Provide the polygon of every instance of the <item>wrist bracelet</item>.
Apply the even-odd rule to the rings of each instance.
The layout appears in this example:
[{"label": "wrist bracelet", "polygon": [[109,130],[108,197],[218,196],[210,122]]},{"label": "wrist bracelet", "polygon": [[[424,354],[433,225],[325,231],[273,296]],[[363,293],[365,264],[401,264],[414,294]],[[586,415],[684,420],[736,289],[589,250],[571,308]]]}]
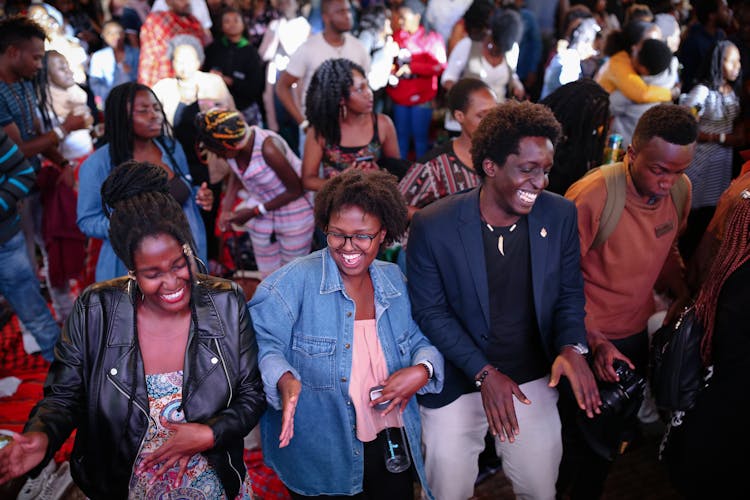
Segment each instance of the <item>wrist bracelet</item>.
[{"label": "wrist bracelet", "polygon": [[483,385],[484,381],[490,372],[487,370],[483,370],[479,377],[475,380],[475,386],[479,388]]},{"label": "wrist bracelet", "polygon": [[425,371],[427,375],[428,381],[432,378],[431,370],[425,362],[421,362],[416,365],[417,366],[421,366]]},{"label": "wrist bracelet", "polygon": [[268,212],[266,208],[263,203],[261,203],[257,205],[258,212],[262,215],[266,215]]}]

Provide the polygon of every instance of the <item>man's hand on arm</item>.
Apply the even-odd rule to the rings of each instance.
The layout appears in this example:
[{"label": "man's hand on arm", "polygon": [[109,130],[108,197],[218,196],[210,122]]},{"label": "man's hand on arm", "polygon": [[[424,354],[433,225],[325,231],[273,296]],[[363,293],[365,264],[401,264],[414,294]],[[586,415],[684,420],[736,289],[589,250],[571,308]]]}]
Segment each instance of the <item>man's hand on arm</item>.
[{"label": "man's hand on arm", "polygon": [[513,396],[525,404],[532,404],[520,389],[518,385],[511,379],[497,370],[492,365],[488,364],[474,377],[478,384],[481,380],[480,390],[483,404],[492,436],[498,436],[503,443],[506,439],[510,442],[514,442],[516,437],[520,432],[514,406]]}]

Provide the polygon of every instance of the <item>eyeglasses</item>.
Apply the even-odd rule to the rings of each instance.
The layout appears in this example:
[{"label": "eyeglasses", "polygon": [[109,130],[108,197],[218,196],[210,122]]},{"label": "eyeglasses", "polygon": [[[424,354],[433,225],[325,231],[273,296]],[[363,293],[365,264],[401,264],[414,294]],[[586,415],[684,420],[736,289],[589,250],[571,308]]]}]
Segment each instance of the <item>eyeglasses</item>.
[{"label": "eyeglasses", "polygon": [[369,250],[374,239],[377,238],[382,228],[374,234],[355,234],[349,235],[333,232],[327,232],[325,233],[328,245],[333,248],[338,249],[342,248],[346,245],[346,241],[349,240],[353,246],[362,251],[366,251]]}]

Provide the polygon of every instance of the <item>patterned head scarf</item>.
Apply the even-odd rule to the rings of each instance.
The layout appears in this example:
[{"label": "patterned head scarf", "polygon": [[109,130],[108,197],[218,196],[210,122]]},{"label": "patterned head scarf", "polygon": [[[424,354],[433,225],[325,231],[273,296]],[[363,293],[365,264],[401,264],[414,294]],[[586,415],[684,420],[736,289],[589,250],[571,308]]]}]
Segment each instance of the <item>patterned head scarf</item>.
[{"label": "patterned head scarf", "polygon": [[219,109],[214,109],[198,114],[195,119],[197,134],[197,142],[201,143],[208,150],[220,155],[227,150],[238,150],[245,146],[246,140],[249,136],[250,128],[239,112]]}]

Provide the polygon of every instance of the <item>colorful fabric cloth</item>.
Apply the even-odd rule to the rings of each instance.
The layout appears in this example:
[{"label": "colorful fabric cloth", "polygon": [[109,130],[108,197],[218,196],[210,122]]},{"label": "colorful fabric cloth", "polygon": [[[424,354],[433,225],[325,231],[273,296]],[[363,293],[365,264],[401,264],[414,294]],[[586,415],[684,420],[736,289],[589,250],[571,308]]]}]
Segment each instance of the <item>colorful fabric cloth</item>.
[{"label": "colorful fabric cloth", "polygon": [[324,172],[324,178],[328,179],[335,173],[339,173],[353,165],[356,159],[360,157],[371,156],[373,157],[371,161],[376,162],[381,157],[382,149],[382,144],[379,137],[378,126],[378,115],[373,112],[373,136],[368,144],[361,146],[347,147],[334,144],[326,144],[323,154],[322,160]]},{"label": "colorful fabric cloth", "polygon": [[480,181],[475,171],[463,163],[457,156],[453,148],[453,140],[434,149],[424,158],[420,162],[413,165],[399,183],[399,188],[408,205],[423,208],[438,199],[479,185]]},{"label": "colorful fabric cloth", "polygon": [[[158,476],[152,484],[148,483],[155,477],[154,473],[161,467],[160,463],[141,473],[136,473],[131,477],[129,498],[145,500],[167,498],[175,498],[217,500],[226,498],[222,484],[216,473],[202,454],[198,453],[191,457],[179,487],[174,488],[173,484],[179,470],[178,466],[171,467],[165,474]],[[165,423],[182,423],[186,422],[182,407],[182,392],[183,370],[174,372],[146,375],[146,383],[149,401],[149,426],[139,455],[134,466],[134,471],[147,455],[156,451],[170,439],[172,432],[165,427]],[[246,474],[237,499],[253,499],[249,475]]]},{"label": "colorful fabric cloth", "polygon": [[140,33],[140,56],[138,72],[138,82],[151,87],[161,79],[173,77],[174,73],[171,62],[167,56],[167,48],[169,40],[175,36],[184,34],[194,36],[204,42],[204,34],[203,29],[199,21],[191,15],[185,16],[178,15],[171,11],[165,12],[152,12],[146,19]]}]

